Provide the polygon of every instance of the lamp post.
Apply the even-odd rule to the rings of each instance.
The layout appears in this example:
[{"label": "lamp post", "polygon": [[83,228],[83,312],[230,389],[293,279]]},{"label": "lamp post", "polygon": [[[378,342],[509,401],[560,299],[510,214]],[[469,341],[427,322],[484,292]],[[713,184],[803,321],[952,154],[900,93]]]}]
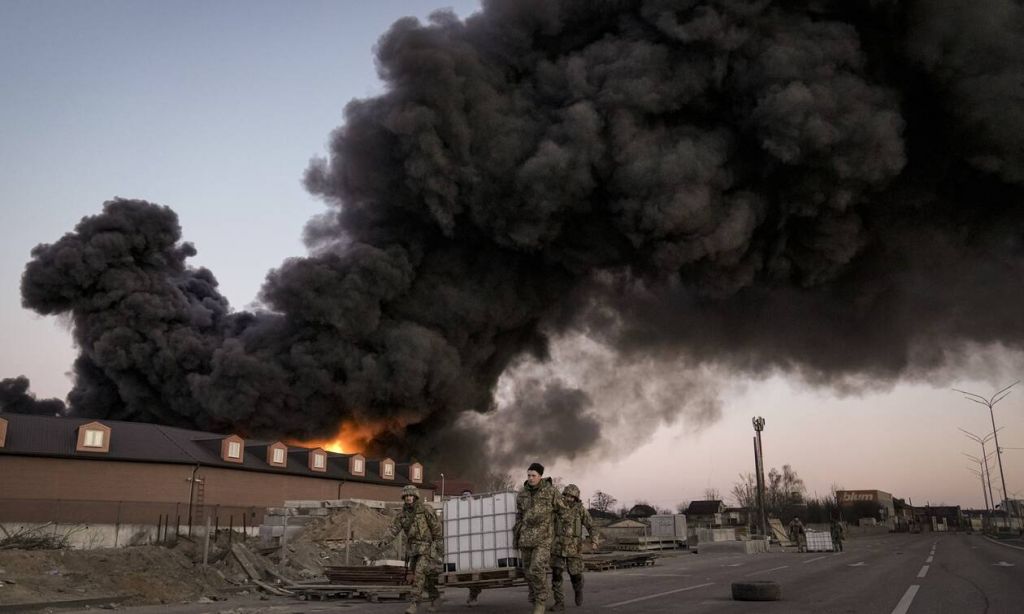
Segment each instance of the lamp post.
[{"label": "lamp post", "polygon": [[978,470],[971,468],[971,471],[978,473],[982,481],[983,493],[987,510],[991,511],[992,508],[990,503],[991,499],[991,487],[987,492],[985,491],[986,479],[987,458],[983,459],[977,457],[966,453],[961,453],[971,460],[975,461],[979,466]]},{"label": "lamp post", "polygon": [[1005,476],[1001,460],[1001,450],[999,446],[997,431],[999,431],[995,425],[993,406],[1010,394],[1010,389],[1020,381],[1018,381],[1000,390],[987,399],[979,395],[961,390],[955,389],[954,390],[961,393],[969,400],[985,406],[989,409],[993,437],[995,441],[997,462],[1000,470],[1000,477],[1002,486],[1003,502],[1003,508],[1007,507],[1008,493],[1005,480]]},{"label": "lamp post", "polygon": [[[987,453],[986,448],[986,443],[993,438],[994,434],[989,432],[984,438],[961,428],[957,428],[963,433],[971,439],[980,444],[982,449],[982,454],[983,463],[982,470],[985,474],[984,479],[987,480],[988,488],[988,498],[991,502],[992,509],[996,506],[992,492],[989,459],[993,453]],[[979,464],[982,462],[975,457],[971,456],[972,460],[978,460]]]},{"label": "lamp post", "polygon": [[757,497],[759,512],[759,518],[762,535],[769,536],[768,529],[767,512],[765,504],[765,485],[763,467],[763,452],[761,436],[765,423],[764,417],[756,417],[751,420],[756,434],[754,438],[755,463],[755,467],[757,486]]}]

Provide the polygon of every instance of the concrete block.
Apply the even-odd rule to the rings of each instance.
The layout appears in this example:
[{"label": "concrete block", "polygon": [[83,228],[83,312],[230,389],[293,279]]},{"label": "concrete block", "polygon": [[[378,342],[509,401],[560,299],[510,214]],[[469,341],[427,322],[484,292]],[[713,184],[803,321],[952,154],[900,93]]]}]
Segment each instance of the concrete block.
[{"label": "concrete block", "polygon": [[284,526],[287,520],[288,526],[303,526],[313,521],[316,518],[312,516],[292,516],[288,517],[282,516],[266,516],[264,519],[264,525],[277,526]]},{"label": "concrete block", "polygon": [[284,502],[284,506],[290,508],[316,508],[323,507],[323,501],[315,500],[288,500]]}]

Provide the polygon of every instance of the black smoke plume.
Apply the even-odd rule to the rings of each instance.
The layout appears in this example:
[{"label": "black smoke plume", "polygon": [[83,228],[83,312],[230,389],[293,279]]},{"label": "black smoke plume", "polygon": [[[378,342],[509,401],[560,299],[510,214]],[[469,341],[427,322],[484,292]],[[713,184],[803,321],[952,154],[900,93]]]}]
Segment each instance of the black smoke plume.
[{"label": "black smoke plume", "polygon": [[62,415],[65,411],[66,407],[64,402],[58,399],[52,399],[38,400],[29,390],[30,383],[27,377],[19,376],[0,380],[0,412],[53,416]]},{"label": "black smoke plume", "polygon": [[[440,11],[425,25],[410,17],[396,22],[378,43],[377,62],[386,93],[347,104],[345,123],[332,134],[329,157],[312,163],[304,180],[331,208],[307,227],[310,256],[290,260],[269,274],[261,296],[266,312],[231,312],[211,273],[185,264],[191,254],[171,210],[140,201],[114,200],[56,243],[36,247],[23,279],[24,305],[42,314],[71,314],[80,351],[69,405],[75,414],[292,436],[324,434],[342,418],[398,425],[377,437],[375,450],[452,462],[477,460],[481,440],[460,416],[492,411],[499,378],[515,366],[547,360],[553,339],[581,335],[605,345],[626,365],[674,361],[753,374],[784,370],[825,386],[926,377],[959,361],[967,348],[995,344],[1017,352],[1022,346],[1024,127],[1024,11],[1010,0],[823,0],[791,1],[491,0],[465,21]],[[592,394],[558,381],[520,385],[526,428],[557,429],[576,424],[597,443],[602,436]],[[512,430],[504,449],[549,450],[548,458],[581,453],[586,442]],[[699,413],[712,417],[718,409],[704,399]],[[543,416],[544,406],[571,416]]]}]

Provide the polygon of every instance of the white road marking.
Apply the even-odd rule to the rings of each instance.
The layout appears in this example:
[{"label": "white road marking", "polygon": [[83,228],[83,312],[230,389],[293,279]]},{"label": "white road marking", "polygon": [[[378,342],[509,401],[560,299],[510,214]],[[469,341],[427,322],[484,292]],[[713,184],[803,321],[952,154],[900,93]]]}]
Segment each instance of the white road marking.
[{"label": "white road marking", "polygon": [[1024,550],[1024,547],[1012,545],[987,537],[984,538],[991,542],[998,544],[1002,546],[1013,548],[1021,550]]},{"label": "white road marking", "polygon": [[618,574],[623,576],[638,577],[691,577],[693,574],[680,574],[658,573],[630,573]]},{"label": "white road marking", "polygon": [[929,556],[926,560],[926,563],[932,563],[934,558],[933,556]]},{"label": "white road marking", "polygon": [[919,578],[923,578],[926,576],[930,566],[928,565],[924,565],[919,572],[917,576]]},{"label": "white road marking", "polygon": [[784,569],[790,567],[787,565],[783,565],[785,566],[780,566],[778,567],[760,571],[749,574],[747,575],[750,576],[757,575],[763,573],[767,573],[778,570]]},{"label": "white road marking", "polygon": [[656,598],[668,595],[697,589],[709,586],[715,584],[712,582],[707,583],[683,588],[682,588],[642,597],[606,605],[603,607],[608,608],[613,608],[638,602]]},{"label": "white road marking", "polygon": [[854,567],[864,566],[867,564],[862,561],[856,563],[850,564],[847,566]]},{"label": "white road marking", "polygon": [[894,609],[891,614],[907,614],[911,604],[919,589],[919,585],[911,585],[905,593]]},{"label": "white road marking", "polygon": [[993,566],[1007,567],[1011,567],[1015,566],[1014,564],[1003,561],[999,561],[1001,562],[995,563],[994,562]]},{"label": "white road marking", "polygon": [[819,560],[826,558],[829,558],[826,556],[820,556],[822,557],[818,557],[805,561],[803,561],[803,564],[807,564]]}]

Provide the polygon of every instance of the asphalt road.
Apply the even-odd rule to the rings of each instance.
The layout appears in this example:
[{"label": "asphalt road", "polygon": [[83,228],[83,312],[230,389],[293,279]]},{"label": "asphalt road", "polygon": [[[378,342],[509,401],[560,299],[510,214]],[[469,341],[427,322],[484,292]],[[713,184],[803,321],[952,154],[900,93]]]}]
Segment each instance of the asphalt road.
[{"label": "asphalt road", "polygon": [[[999,614],[1024,613],[1024,547],[995,543],[980,535],[898,534],[849,540],[844,553],[693,554],[685,553],[659,558],[656,566],[587,574],[585,607],[568,606],[568,612],[609,614],[633,612],[658,613],[760,613]],[[241,601],[121,609],[132,614],[192,614],[235,613],[286,614],[332,612],[399,614],[407,605],[398,602],[375,604],[348,601],[302,602],[277,598],[265,602]],[[449,589],[441,612],[483,613],[530,612],[524,587],[485,591],[477,608],[465,607],[466,590]],[[772,579],[782,586],[781,602],[740,602],[731,600],[731,582]]]}]

